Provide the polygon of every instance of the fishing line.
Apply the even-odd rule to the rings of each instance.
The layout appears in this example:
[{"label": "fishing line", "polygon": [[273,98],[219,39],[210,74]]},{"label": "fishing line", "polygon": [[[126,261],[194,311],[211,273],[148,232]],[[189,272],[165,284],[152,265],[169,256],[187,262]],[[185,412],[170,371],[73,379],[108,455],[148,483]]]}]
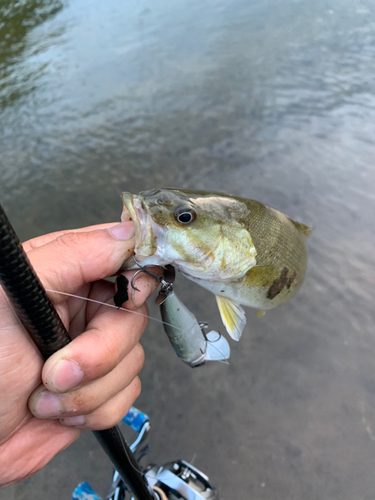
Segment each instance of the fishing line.
[{"label": "fishing line", "polygon": [[102,305],[119,310],[132,313],[155,321],[160,323],[165,324],[174,328],[180,330],[184,333],[186,330],[183,329],[154,317],[141,313],[137,311],[129,310],[125,308],[106,303],[96,300],[72,294],[65,292],[58,291],[46,288],[45,290],[48,292],[51,292],[71,297],[80,299],[98,304]]},{"label": "fishing line", "polygon": [[[185,334],[186,330],[177,326],[164,321],[146,314],[141,313],[137,311],[129,310],[122,307],[118,308],[117,306],[99,301],[97,300],[68,293],[46,288],[45,291],[55,293],[73,298],[77,298],[86,301],[106,306],[117,310],[121,310],[125,312],[129,312],[146,318],[151,319],[159,323],[168,325],[175,329],[179,330]],[[211,341],[206,339],[206,342],[213,346],[224,358],[224,354],[213,344],[221,338],[221,334],[218,332],[219,338],[213,341]],[[229,360],[216,360],[222,363],[229,365]]]}]

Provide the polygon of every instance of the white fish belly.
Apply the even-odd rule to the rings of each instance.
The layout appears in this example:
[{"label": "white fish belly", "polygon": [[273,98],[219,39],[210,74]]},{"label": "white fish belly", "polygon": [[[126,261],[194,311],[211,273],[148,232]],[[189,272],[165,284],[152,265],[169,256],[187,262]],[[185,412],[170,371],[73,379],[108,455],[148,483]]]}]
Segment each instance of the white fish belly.
[{"label": "white fish belly", "polygon": [[272,301],[267,298],[267,292],[269,287],[253,287],[239,284],[229,283],[221,283],[208,281],[197,278],[194,278],[184,273],[183,273],[185,277],[203,287],[216,295],[229,298],[241,305],[264,310],[271,309],[284,302],[283,297],[280,297],[281,300],[277,300],[273,299]]}]

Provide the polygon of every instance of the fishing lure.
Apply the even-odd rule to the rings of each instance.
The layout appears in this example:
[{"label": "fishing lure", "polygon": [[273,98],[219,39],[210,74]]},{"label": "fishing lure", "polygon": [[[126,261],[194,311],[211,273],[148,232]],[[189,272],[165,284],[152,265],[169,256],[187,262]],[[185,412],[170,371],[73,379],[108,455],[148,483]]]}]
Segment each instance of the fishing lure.
[{"label": "fishing lure", "polygon": [[[172,346],[178,357],[191,367],[196,367],[205,363],[205,361],[227,361],[230,355],[230,347],[227,341],[220,333],[213,331],[206,334],[204,330],[208,327],[206,323],[199,323],[193,314],[183,303],[178,297],[173,289],[173,285],[175,278],[175,268],[170,265],[165,265],[163,275],[157,275],[142,267],[135,273],[131,281],[131,285],[133,289],[137,290],[134,283],[136,277],[140,272],[144,272],[156,278],[161,284],[161,288],[155,302],[159,306],[164,329]],[[139,265],[135,258],[135,262]]]}]

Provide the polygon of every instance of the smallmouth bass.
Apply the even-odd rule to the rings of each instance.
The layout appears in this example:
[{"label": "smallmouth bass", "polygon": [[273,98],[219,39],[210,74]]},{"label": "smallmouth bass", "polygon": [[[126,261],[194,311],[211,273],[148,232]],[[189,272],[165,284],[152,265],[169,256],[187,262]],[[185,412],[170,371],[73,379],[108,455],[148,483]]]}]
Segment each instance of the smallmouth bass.
[{"label": "smallmouth bass", "polygon": [[[215,294],[222,320],[230,336],[238,341],[247,322],[241,305],[253,307],[261,311],[271,309],[289,301],[301,286],[307,266],[306,240],[313,229],[257,201],[219,193],[162,188],[145,191],[137,195],[122,193],[124,206],[122,220],[134,220],[136,234],[135,257],[142,266],[163,266],[170,264],[177,268],[184,276]],[[136,269],[135,261],[131,258],[124,263],[123,269]]]}]

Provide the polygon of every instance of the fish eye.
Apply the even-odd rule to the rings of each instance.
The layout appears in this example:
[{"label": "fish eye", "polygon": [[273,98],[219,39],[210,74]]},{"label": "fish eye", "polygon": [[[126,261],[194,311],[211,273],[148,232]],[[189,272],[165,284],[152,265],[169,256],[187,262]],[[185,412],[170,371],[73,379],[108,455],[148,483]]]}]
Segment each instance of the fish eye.
[{"label": "fish eye", "polygon": [[183,224],[188,224],[194,221],[196,217],[196,215],[195,211],[189,208],[183,208],[176,210],[175,215],[176,220],[180,223]]}]

